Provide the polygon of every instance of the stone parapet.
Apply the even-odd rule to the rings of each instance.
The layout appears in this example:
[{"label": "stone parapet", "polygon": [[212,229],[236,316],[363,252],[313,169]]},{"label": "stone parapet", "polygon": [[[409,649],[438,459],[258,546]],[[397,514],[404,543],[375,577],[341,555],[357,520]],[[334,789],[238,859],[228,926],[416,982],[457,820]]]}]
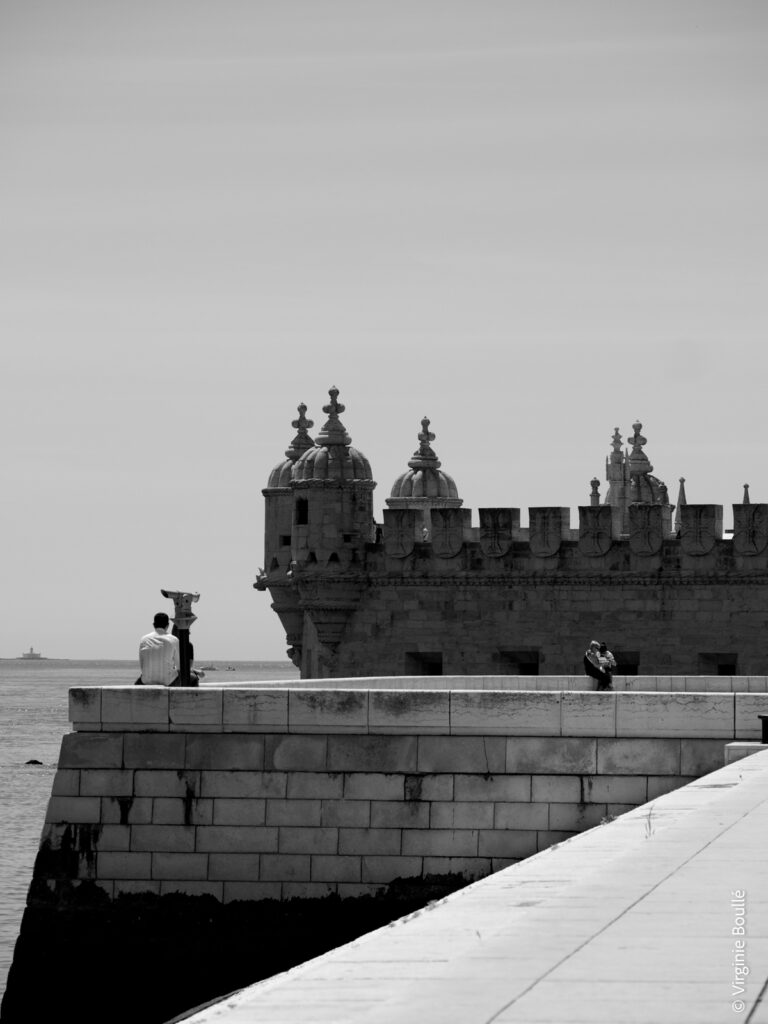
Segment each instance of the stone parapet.
[{"label": "stone parapet", "polygon": [[[748,739],[760,737],[759,713],[768,713],[765,677],[743,677],[748,691],[704,688],[704,683],[741,684],[737,677],[627,677],[623,682],[638,680],[638,688],[596,693],[571,686],[572,677],[418,677],[324,681],[322,688],[310,682],[180,690],[156,688],[78,688],[70,691],[70,715],[76,732],[93,732],[92,749],[101,767],[120,767],[115,734],[138,734],[125,740],[128,745],[140,745],[151,767],[178,767],[185,735],[220,734],[217,745],[226,758],[238,734],[399,735],[446,735],[680,737]],[[549,684],[538,688],[517,688],[520,680]],[[166,740],[141,738],[147,733],[170,733]]]},{"label": "stone parapet", "polygon": [[722,765],[724,744],[760,738],[759,713],[768,713],[768,693],[671,691],[489,690],[480,676],[478,688],[431,689],[432,680],[419,679],[422,689],[381,689],[389,680],[366,680],[358,688],[293,686],[221,687],[182,691],[154,688],[74,689],[69,698],[76,731],[64,737],[35,878],[51,889],[92,882],[111,897],[138,892],[212,895],[220,902],[245,899],[372,895],[396,878],[425,879],[435,873],[474,879],[605,821]]}]

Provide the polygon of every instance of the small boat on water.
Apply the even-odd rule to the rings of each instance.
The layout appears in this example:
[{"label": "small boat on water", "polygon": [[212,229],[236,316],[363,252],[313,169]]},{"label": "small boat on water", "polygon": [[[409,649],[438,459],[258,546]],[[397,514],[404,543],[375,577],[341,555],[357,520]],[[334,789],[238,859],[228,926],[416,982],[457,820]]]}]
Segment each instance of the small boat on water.
[{"label": "small boat on water", "polygon": [[42,655],[38,652],[34,651],[33,647],[30,647],[29,651],[22,654],[18,660],[45,660]]},{"label": "small boat on water", "polygon": [[208,664],[200,666],[201,670],[208,671],[217,671],[217,666],[211,664]]}]

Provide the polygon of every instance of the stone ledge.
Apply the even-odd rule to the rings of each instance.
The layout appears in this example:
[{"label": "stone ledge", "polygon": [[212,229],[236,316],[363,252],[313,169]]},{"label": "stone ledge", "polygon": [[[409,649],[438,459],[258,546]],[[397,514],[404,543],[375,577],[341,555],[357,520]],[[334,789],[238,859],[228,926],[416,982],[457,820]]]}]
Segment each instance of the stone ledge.
[{"label": "stone ledge", "polygon": [[[108,689],[98,699],[89,691],[71,690],[70,701],[77,714],[84,706],[89,717],[74,721],[75,735],[125,733],[126,768],[132,765],[132,752],[156,744],[168,752],[188,734],[230,736],[230,745],[241,743],[249,733],[280,735],[316,734],[320,736],[405,735],[604,737],[757,738],[762,734],[758,714],[768,712],[768,694],[761,692],[703,691],[688,688],[689,677],[679,677],[678,689],[604,692],[547,689],[531,690],[465,688],[471,677],[452,677],[454,688],[433,689],[433,679],[424,677],[418,689],[342,688],[335,686],[307,688],[229,689],[165,690],[157,687]],[[182,763],[166,763],[164,767],[183,767]],[[254,735],[252,749],[258,748],[258,737]]]}]

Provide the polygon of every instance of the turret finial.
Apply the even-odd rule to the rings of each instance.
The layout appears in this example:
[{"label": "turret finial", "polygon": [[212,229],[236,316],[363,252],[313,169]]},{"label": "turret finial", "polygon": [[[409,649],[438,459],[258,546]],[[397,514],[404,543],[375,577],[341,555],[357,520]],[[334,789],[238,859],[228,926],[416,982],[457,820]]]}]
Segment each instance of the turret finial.
[{"label": "turret finial", "polygon": [[599,488],[600,484],[599,478],[595,477],[590,481],[591,485],[590,506],[598,506],[600,502]]},{"label": "turret finial", "polygon": [[314,425],[313,421],[306,418],[305,414],[307,410],[307,406],[302,402],[297,408],[299,415],[297,419],[293,420],[291,425],[298,431],[296,435],[285,453],[288,458],[295,462],[301,455],[305,451],[314,445],[314,441],[308,433],[308,429]]},{"label": "turret finial", "polygon": [[339,418],[339,413],[345,411],[345,406],[337,401],[339,389],[334,386],[329,389],[330,402],[322,408],[328,416],[328,420],[316,437],[316,444],[320,446],[342,445],[347,446],[351,445],[351,440]]},{"label": "turret finial", "polygon": [[747,483],[743,484],[744,491],[742,504],[746,505],[750,504],[749,488],[749,484]]},{"label": "turret finial", "polygon": [[643,448],[648,440],[641,434],[642,424],[638,419],[633,425],[632,451],[629,455],[628,459],[630,466],[630,472],[632,475],[652,473],[653,468],[643,450]]},{"label": "turret finial", "polygon": [[435,440],[435,434],[429,431],[430,421],[425,415],[421,422],[422,430],[418,435],[419,443],[419,447],[414,453],[412,459],[408,462],[408,466],[415,469],[431,468],[435,469],[439,468],[441,464],[431,446],[431,442]]}]

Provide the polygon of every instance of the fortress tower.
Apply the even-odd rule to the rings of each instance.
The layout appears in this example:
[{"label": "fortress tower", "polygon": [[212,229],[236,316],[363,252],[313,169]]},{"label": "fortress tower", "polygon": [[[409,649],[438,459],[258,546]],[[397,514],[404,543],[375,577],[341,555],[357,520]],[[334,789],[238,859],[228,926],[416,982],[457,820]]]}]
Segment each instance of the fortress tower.
[{"label": "fortress tower", "polygon": [[601,503],[598,479],[593,479],[589,504],[578,507],[578,526],[571,527],[571,509],[561,506],[528,508],[528,526],[522,527],[519,507],[480,508],[474,527],[453,479],[440,466],[426,416],[407,470],[395,480],[379,527],[374,521],[372,494],[375,485],[368,460],[355,448],[339,418],[338,390],[332,387],[324,425],[312,443],[305,407],[300,405],[296,436],[266,487],[266,567],[254,586],[269,593],[286,631],[289,654],[305,678],[432,674],[582,674],[581,657],[590,638],[606,639],[619,662],[619,674],[764,674],[768,655],[768,505],[751,503],[746,485],[741,503],[733,505],[733,530],[724,537],[722,504],[688,504],[682,478],[675,519],[665,483],[653,474],[640,421],[633,424],[631,442],[625,450],[617,427],[605,468],[609,490]]},{"label": "fortress tower", "polygon": [[291,660],[307,675],[329,675],[333,673],[336,651],[349,615],[356,607],[362,588],[361,570],[364,550],[374,533],[372,493],[375,486],[368,461],[353,445],[338,415],[346,408],[338,402],[338,388],[329,390],[330,402],[322,408],[328,418],[313,442],[307,431],[313,421],[305,419],[306,405],[299,406],[299,419],[292,422],[299,431],[286,453],[287,459],[274,468],[264,493],[266,500],[266,572],[257,579],[256,587],[269,586],[274,607],[285,627]]}]

